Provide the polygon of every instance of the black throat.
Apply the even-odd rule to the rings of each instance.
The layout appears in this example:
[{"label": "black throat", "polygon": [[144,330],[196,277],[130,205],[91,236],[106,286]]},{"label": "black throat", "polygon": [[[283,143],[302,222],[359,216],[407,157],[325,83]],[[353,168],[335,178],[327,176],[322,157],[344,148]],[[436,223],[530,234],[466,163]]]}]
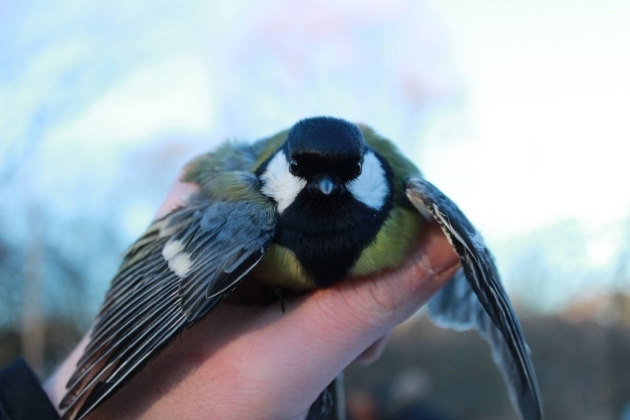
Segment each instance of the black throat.
[{"label": "black throat", "polygon": [[[312,194],[305,188],[298,195],[293,203],[280,215],[274,242],[291,250],[318,287],[329,287],[346,277],[364,249],[372,243],[391,210],[391,187],[382,207],[377,210],[357,200],[347,191],[334,197],[323,197]],[[386,173],[390,186],[392,178],[391,169],[383,159],[379,159]]]}]

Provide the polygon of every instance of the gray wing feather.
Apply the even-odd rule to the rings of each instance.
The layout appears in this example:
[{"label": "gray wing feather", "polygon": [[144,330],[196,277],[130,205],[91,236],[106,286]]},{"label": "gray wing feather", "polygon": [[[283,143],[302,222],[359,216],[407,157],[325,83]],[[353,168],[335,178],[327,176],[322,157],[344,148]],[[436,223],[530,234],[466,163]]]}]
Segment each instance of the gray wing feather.
[{"label": "gray wing feather", "polygon": [[247,202],[213,202],[198,195],[188,205],[157,222],[127,253],[121,269],[113,281],[91,333],[90,340],[67,386],[68,392],[60,404],[60,409],[64,410],[64,419],[82,419],[119,388],[181,333],[212,311],[227,294],[232,291],[261,258],[271,242],[275,227],[275,211],[273,207]]},{"label": "gray wing feather", "polygon": [[493,359],[506,383],[511,402],[515,407],[519,407],[518,397],[516,393],[520,386],[520,375],[517,366],[514,362],[510,347],[506,343],[500,331],[495,325],[468,283],[461,268],[450,281],[439,291],[432,298],[429,302],[429,314],[434,323],[441,327],[462,331],[474,328],[484,340],[489,343]]},{"label": "gray wing feather", "polygon": [[432,318],[440,325],[461,330],[474,327],[491,346],[493,358],[504,378],[514,407],[524,420],[539,420],[543,418],[537,382],[527,346],[520,325],[507,295],[501,284],[499,275],[491,255],[477,231],[455,204],[430,183],[419,178],[411,178],[405,181],[405,188],[409,199],[420,212],[435,219],[440,226],[462,262],[462,268],[448,284],[434,296],[429,305]]},{"label": "gray wing feather", "polygon": [[189,273],[181,279],[179,291],[182,309],[190,322],[207,314],[207,301],[232,290],[262,257],[273,236],[275,225],[275,221],[271,211],[261,211],[259,204],[242,202],[237,205],[230,202],[213,203],[212,212],[208,211],[201,217],[198,228],[192,225],[170,238],[169,243],[184,243],[178,256],[185,255],[192,264]]}]

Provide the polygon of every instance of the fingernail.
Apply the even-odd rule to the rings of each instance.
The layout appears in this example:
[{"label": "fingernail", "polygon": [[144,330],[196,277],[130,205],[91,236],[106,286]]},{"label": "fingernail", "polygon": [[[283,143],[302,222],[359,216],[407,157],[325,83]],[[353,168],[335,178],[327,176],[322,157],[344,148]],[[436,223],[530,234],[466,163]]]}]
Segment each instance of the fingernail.
[{"label": "fingernail", "polygon": [[435,226],[428,226],[429,230],[426,234],[426,241],[416,253],[415,259],[431,276],[438,276],[447,271],[450,271],[458,268],[460,264],[460,260],[447,239],[441,230],[437,231]]}]

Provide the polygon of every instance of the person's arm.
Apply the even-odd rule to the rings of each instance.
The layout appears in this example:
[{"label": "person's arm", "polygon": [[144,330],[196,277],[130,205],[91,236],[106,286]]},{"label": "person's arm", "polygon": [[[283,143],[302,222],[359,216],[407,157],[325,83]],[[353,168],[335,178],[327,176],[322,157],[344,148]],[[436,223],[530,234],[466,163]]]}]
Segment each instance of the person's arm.
[{"label": "person's arm", "polygon": [[[319,394],[340,372],[357,358],[374,359],[381,351],[386,337],[393,328],[413,314],[442,286],[450,279],[459,266],[459,261],[437,225],[429,224],[405,264],[395,271],[379,276],[357,279],[349,279],[330,289],[316,291],[287,302],[285,314],[278,305],[261,306],[257,305],[242,306],[222,304],[204,320],[185,333],[110,399],[97,409],[90,418],[142,419],[205,418],[240,419],[304,419],[309,407]],[[85,338],[48,382],[44,388],[56,406],[64,393],[64,387],[86,342]],[[167,212],[195,189],[188,184],[177,183],[160,211]]]},{"label": "person's arm", "polygon": [[20,358],[9,365],[0,370],[0,420],[58,420],[59,417],[47,395],[42,389],[38,379],[34,372],[33,373],[23,358]]}]

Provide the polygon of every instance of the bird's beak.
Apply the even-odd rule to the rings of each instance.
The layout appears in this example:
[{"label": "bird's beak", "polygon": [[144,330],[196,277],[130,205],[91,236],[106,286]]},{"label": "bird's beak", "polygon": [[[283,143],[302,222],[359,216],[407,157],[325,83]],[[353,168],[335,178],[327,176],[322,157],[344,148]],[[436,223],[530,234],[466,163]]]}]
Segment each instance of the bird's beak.
[{"label": "bird's beak", "polygon": [[339,179],[333,174],[317,174],[309,183],[309,189],[317,194],[321,194],[325,196],[331,196],[338,193],[342,191],[343,189],[342,185]]},{"label": "bird's beak", "polygon": [[319,180],[317,186],[319,190],[319,191],[325,195],[329,195],[333,190],[335,185],[331,178],[329,176],[325,175]]}]

